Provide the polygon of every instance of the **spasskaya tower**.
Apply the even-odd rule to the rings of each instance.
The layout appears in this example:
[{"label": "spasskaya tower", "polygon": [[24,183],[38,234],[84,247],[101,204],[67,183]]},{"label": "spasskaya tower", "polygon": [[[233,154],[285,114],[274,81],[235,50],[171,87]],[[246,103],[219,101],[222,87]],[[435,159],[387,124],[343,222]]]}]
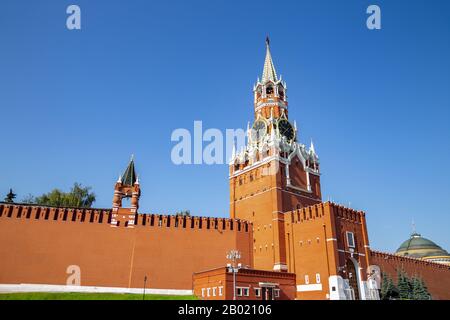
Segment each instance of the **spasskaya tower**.
[{"label": "spasskaya tower", "polygon": [[309,148],[299,142],[299,132],[295,122],[291,122],[288,117],[288,107],[287,84],[277,75],[271,54],[268,37],[266,43],[266,54],[262,76],[253,87],[254,97],[254,123],[247,131],[247,143],[246,147],[233,153],[230,163],[230,218],[242,219],[252,222],[254,230],[253,234],[254,268],[261,269],[283,271],[287,271],[286,254],[286,246],[284,226],[284,212],[322,202],[321,201],[319,160],[312,143]]}]

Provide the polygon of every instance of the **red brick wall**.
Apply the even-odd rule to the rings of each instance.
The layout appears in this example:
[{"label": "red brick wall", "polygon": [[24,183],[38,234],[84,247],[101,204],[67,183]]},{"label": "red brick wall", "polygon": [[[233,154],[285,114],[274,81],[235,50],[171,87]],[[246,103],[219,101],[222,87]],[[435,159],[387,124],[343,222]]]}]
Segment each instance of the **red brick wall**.
[{"label": "red brick wall", "polygon": [[48,284],[66,284],[67,277],[66,270],[69,265],[78,265],[81,269],[81,285],[90,286],[131,287],[142,287],[144,275],[148,276],[147,287],[165,289],[192,289],[192,272],[223,266],[227,263],[226,254],[230,249],[239,249],[242,253],[242,264],[252,266],[251,225],[227,219],[201,218],[179,218],[177,227],[175,216],[139,215],[134,228],[112,227],[108,222],[111,210],[81,210],[50,208],[0,204],[0,283],[6,284],[25,283]]},{"label": "red brick wall", "polygon": [[381,271],[387,273],[396,283],[397,279],[397,270],[403,270],[411,277],[415,275],[422,277],[433,299],[438,300],[450,300],[450,266],[448,266],[436,263],[423,261],[418,259],[409,258],[376,251],[371,251],[371,264],[380,266]]}]

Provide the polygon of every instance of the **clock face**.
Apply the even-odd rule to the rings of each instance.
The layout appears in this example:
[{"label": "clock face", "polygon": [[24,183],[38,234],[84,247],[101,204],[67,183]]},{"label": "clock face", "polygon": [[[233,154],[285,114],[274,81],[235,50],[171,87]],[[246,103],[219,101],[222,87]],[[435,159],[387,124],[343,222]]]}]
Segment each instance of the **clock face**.
[{"label": "clock face", "polygon": [[251,130],[251,136],[253,141],[260,141],[262,138],[267,132],[267,127],[266,123],[262,120],[257,120],[253,125],[252,129]]},{"label": "clock face", "polygon": [[286,137],[287,140],[293,140],[295,135],[294,129],[291,124],[287,120],[283,119],[278,122],[278,126],[279,132],[282,136]]}]

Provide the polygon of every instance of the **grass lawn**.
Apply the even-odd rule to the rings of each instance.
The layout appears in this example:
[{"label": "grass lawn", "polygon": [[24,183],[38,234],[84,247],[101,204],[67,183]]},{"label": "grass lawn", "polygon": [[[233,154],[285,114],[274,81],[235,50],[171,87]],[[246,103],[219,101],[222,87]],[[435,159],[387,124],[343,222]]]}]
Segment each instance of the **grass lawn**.
[{"label": "grass lawn", "polygon": [[[105,293],[63,293],[41,292],[33,292],[29,293],[0,293],[0,300],[143,300],[143,294],[127,294]],[[184,296],[174,295],[165,295],[145,294],[145,300],[196,300],[195,296],[188,295]]]}]

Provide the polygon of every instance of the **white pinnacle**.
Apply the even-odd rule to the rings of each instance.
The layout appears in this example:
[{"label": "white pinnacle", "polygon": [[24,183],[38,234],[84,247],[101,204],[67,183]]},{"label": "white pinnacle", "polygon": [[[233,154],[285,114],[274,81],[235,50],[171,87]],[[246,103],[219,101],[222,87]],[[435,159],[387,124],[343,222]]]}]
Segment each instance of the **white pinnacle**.
[{"label": "white pinnacle", "polygon": [[313,141],[311,138],[310,151],[314,154],[316,154],[313,142]]}]

